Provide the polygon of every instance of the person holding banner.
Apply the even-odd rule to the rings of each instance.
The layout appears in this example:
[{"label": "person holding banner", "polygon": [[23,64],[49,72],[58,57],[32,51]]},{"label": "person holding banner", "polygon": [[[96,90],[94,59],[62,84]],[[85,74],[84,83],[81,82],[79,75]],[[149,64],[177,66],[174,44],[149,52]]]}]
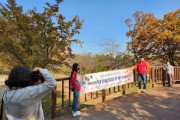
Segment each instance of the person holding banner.
[{"label": "person holding banner", "polygon": [[79,112],[78,109],[78,103],[80,95],[81,83],[80,85],[81,80],[80,82],[80,76],[78,72],[79,68],[78,69],[78,64],[76,63],[74,63],[72,67],[72,69],[70,79],[70,87],[74,93],[73,101],[72,106],[72,114],[73,116],[77,116],[81,114],[80,110]]},{"label": "person holding banner", "polygon": [[[146,78],[150,77],[149,76],[149,64],[146,60],[145,61],[143,57],[141,57],[137,64],[138,78],[138,85],[139,89],[138,92],[145,92],[146,90]],[[141,87],[142,88],[141,82],[143,81],[144,84],[143,89],[142,91]]]}]

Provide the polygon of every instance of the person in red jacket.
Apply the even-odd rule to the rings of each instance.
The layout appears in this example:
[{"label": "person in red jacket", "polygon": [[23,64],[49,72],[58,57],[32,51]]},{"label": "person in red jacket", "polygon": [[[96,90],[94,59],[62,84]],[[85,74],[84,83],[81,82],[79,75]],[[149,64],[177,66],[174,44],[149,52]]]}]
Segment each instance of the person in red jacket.
[{"label": "person in red jacket", "polygon": [[72,69],[70,79],[70,87],[74,93],[74,96],[72,106],[72,114],[73,116],[77,116],[81,114],[80,110],[79,112],[78,109],[78,104],[80,93],[81,85],[79,81],[78,80],[79,76],[78,69],[79,71],[78,64],[76,63],[74,63],[72,67]]},{"label": "person in red jacket", "polygon": [[[138,78],[138,85],[139,89],[138,92],[142,92],[140,91],[145,92],[146,88],[146,78],[149,77],[149,64],[146,60],[145,61],[143,57],[141,57],[137,64]],[[142,89],[141,85],[142,86],[141,84],[142,80],[144,84],[143,89],[142,91],[141,87]]]}]

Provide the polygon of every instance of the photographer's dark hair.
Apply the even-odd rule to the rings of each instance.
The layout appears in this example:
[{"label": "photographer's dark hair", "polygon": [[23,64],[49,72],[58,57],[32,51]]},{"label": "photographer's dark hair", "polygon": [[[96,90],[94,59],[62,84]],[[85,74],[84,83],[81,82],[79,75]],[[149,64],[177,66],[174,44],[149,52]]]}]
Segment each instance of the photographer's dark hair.
[{"label": "photographer's dark hair", "polygon": [[79,70],[77,62],[76,64],[75,62],[72,66],[71,77],[72,77],[74,71],[78,72],[77,71]]},{"label": "photographer's dark hair", "polygon": [[7,80],[6,79],[5,83],[9,88],[16,87],[21,88],[26,87],[31,85],[31,81],[32,79],[31,75],[31,71],[24,67],[18,66],[16,67],[15,67],[11,70]]}]

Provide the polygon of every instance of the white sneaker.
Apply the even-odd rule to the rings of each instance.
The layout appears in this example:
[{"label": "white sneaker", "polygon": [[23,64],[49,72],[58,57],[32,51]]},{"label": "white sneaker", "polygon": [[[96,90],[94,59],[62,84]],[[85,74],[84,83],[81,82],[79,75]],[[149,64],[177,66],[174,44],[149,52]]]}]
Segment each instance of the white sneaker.
[{"label": "white sneaker", "polygon": [[76,111],[76,115],[81,115],[81,112],[80,111]]},{"label": "white sneaker", "polygon": [[146,91],[146,89],[143,89],[142,92],[145,93]]},{"label": "white sneaker", "polygon": [[72,115],[73,117],[81,115],[81,112],[79,111],[73,112],[72,110]]},{"label": "white sneaker", "polygon": [[75,117],[76,116],[76,112],[73,112],[72,110],[72,116]]}]

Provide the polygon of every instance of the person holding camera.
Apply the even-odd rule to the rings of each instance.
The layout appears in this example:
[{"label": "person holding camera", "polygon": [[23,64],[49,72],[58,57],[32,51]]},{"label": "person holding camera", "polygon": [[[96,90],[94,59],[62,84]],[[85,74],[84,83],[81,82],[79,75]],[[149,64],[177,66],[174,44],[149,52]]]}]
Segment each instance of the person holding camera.
[{"label": "person holding camera", "polygon": [[[49,94],[56,85],[56,81],[47,69],[43,69],[38,67],[34,68],[32,72],[26,68],[24,67],[16,66],[18,67],[15,67],[11,70],[7,80],[5,82],[6,86],[8,86],[8,90],[4,92],[3,97],[5,115],[8,120],[44,120],[44,115],[41,102],[42,99]],[[44,82],[40,82],[42,78],[43,77],[45,81]],[[36,76],[32,74],[35,72]]]},{"label": "person holding camera", "polygon": [[80,95],[80,91],[81,87],[78,70],[79,70],[78,65],[77,63],[74,63],[72,67],[72,69],[70,79],[70,87],[73,92],[74,92],[74,96],[72,106],[72,114],[73,116],[77,116],[81,114],[80,110],[79,112],[78,109],[78,103]]}]

